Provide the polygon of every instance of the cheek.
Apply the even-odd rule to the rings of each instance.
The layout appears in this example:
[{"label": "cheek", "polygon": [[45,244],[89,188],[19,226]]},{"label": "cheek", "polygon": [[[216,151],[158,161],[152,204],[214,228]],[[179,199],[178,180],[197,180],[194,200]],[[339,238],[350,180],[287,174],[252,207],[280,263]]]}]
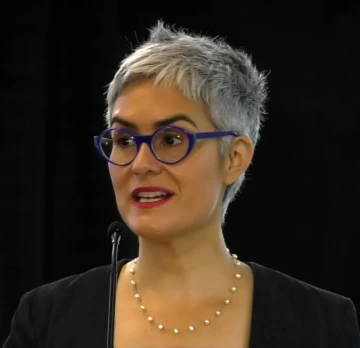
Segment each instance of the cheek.
[{"label": "cheek", "polygon": [[[125,174],[123,169],[122,168],[118,168],[111,165],[109,167],[109,171],[110,177],[115,195],[118,202],[119,203],[121,202],[120,198],[125,197],[126,179],[126,174]],[[123,193],[125,194],[120,194]]]},{"label": "cheek", "polygon": [[189,196],[191,196],[191,200],[202,201],[202,202],[206,201],[209,203],[217,201],[217,200],[222,188],[222,181],[219,160],[218,162],[216,156],[207,156],[209,157],[197,158],[189,162],[187,166],[188,170],[184,171],[180,177],[182,182],[182,188],[186,194],[186,199],[190,200]]},{"label": "cheek", "polygon": [[118,182],[118,178],[119,179],[118,171],[113,165],[109,164],[109,172],[111,180],[111,181],[114,187]]}]

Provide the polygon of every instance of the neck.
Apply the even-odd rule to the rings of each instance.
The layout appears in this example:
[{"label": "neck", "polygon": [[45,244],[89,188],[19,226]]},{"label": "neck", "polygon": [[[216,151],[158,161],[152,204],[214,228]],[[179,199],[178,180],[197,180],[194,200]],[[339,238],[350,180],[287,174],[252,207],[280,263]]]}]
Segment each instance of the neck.
[{"label": "neck", "polygon": [[154,293],[158,293],[165,297],[174,293],[173,289],[177,289],[176,294],[180,293],[195,299],[204,295],[204,292],[210,293],[209,296],[214,295],[220,291],[224,292],[224,285],[231,281],[231,276],[233,272],[233,261],[226,247],[221,229],[204,233],[191,233],[184,237],[161,243],[154,241],[139,239],[139,254],[136,266],[136,278],[142,288],[151,289]]}]

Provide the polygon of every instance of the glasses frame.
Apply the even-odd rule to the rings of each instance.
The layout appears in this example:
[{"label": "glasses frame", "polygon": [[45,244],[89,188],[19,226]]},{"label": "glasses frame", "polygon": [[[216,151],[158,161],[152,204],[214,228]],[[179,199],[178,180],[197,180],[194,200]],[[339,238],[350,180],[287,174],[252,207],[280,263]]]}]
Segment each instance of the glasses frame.
[{"label": "glasses frame", "polygon": [[[224,131],[202,132],[191,133],[180,127],[172,126],[167,126],[157,129],[152,135],[135,135],[130,131],[126,129],[118,128],[110,128],[103,131],[97,136],[94,136],[94,141],[95,147],[98,153],[107,161],[112,164],[123,167],[131,164],[136,158],[140,150],[142,144],[146,144],[155,158],[160,162],[165,164],[170,165],[176,164],[184,160],[193,150],[195,146],[197,140],[204,139],[220,138],[226,136],[231,136],[235,137],[239,135],[236,131]],[[153,148],[152,142],[157,133],[166,130],[173,130],[177,130],[183,132],[187,136],[189,143],[188,150],[181,159],[175,162],[167,162],[160,159],[156,154]],[[133,160],[125,164],[121,164],[113,162],[107,157],[106,157],[101,148],[100,141],[104,134],[111,131],[121,131],[130,135],[134,140],[136,144],[137,148],[136,153]]]}]

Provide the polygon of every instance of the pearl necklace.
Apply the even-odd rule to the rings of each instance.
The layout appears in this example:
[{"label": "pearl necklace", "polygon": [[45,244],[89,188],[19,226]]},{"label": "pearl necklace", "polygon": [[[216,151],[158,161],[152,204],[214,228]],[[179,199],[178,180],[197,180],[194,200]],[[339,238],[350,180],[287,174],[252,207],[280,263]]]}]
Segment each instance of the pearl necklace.
[{"label": "pearl necklace", "polygon": [[[130,282],[133,287],[135,295],[134,296],[138,301],[140,308],[146,317],[148,322],[152,324],[156,324],[158,329],[162,331],[171,331],[175,334],[179,334],[181,329],[175,328],[170,330],[160,323],[157,323],[155,319],[151,316],[149,314],[146,308],[142,303],[142,299],[137,289],[137,284],[134,278],[137,260],[134,260],[134,265],[129,271],[131,275],[131,282]],[[237,260],[237,254],[232,254],[231,256],[234,262],[234,266],[236,267],[236,271],[234,275],[235,279],[239,280],[241,278],[241,274],[238,272],[238,268],[241,266],[241,262]],[[221,316],[222,312],[219,310],[215,311],[215,315],[211,316],[203,321],[203,325],[208,326],[215,319]],[[224,300],[223,305],[224,307],[228,306],[231,302],[231,295],[237,291],[237,288],[233,285],[230,289],[228,297]],[[191,332],[195,331],[195,325],[189,325],[186,331]]]}]

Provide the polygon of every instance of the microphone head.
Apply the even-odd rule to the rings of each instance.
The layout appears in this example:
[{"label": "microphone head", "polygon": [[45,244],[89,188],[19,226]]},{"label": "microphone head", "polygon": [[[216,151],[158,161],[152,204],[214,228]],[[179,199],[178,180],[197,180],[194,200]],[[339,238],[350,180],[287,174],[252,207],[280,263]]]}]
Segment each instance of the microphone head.
[{"label": "microphone head", "polygon": [[126,227],[124,223],[120,221],[115,221],[110,224],[107,232],[107,236],[111,238],[113,233],[116,232],[122,235],[123,233],[126,229]]}]

